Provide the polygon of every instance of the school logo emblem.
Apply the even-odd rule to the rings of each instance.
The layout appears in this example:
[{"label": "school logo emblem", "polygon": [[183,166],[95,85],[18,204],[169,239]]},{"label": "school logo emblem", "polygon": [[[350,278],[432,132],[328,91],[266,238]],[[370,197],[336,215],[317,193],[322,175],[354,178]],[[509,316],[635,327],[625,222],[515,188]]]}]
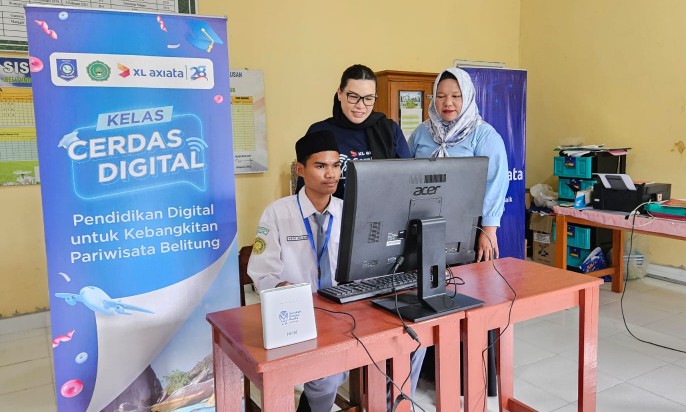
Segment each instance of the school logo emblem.
[{"label": "school logo emblem", "polygon": [[105,81],[109,79],[111,73],[111,69],[108,65],[103,62],[98,60],[93,62],[88,65],[86,69],[89,76],[92,80],[97,81]]},{"label": "school logo emblem", "polygon": [[77,68],[77,64],[75,59],[57,59],[56,64],[57,65],[58,77],[66,81],[70,81],[74,79],[78,76]]},{"label": "school logo emblem", "polygon": [[259,255],[263,253],[266,248],[266,244],[265,240],[260,237],[256,237],[253,247],[252,253],[256,255]]}]

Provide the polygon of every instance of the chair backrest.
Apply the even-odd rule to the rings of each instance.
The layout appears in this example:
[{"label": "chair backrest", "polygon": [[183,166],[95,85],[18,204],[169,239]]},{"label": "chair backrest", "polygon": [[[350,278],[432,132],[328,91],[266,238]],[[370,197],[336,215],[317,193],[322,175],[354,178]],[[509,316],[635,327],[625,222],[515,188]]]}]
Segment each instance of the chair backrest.
[{"label": "chair backrest", "polygon": [[240,300],[241,306],[245,306],[245,291],[244,287],[247,285],[251,285],[253,284],[252,280],[249,276],[247,270],[248,264],[252,250],[252,245],[242,247],[239,252],[239,270],[240,292]]}]

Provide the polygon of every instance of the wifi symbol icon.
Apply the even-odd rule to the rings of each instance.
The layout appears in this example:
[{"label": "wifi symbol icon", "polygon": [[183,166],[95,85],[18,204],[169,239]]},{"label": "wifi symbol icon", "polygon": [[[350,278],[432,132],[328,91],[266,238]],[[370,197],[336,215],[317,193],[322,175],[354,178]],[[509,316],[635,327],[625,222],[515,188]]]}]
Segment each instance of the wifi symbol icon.
[{"label": "wifi symbol icon", "polygon": [[190,147],[192,151],[199,152],[203,150],[208,147],[207,143],[203,140],[200,138],[196,137],[192,137],[187,139],[186,138],[186,142],[189,147]]}]

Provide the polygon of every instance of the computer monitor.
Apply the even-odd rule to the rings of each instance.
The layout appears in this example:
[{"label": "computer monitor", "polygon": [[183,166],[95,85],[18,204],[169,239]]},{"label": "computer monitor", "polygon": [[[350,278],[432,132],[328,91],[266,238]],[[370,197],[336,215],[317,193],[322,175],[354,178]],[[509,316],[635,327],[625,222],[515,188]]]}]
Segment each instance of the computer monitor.
[{"label": "computer monitor", "polygon": [[[415,322],[445,313],[462,310],[479,305],[481,301],[459,294],[446,293],[445,266],[475,262],[476,231],[481,217],[489,159],[482,157],[456,158],[368,160],[348,163],[336,281],[342,283],[390,274],[401,255],[404,261],[397,270],[406,272],[416,270],[418,274],[418,289],[416,295],[402,294],[399,298],[399,309],[402,316]],[[376,304],[392,311],[396,310],[395,298],[372,300]]]}]

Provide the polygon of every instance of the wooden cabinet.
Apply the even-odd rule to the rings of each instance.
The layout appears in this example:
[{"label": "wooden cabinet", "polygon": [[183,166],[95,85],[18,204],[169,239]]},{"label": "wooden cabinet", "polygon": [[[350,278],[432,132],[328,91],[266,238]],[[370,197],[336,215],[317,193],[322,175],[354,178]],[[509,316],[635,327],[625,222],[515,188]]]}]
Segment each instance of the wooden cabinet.
[{"label": "wooden cabinet", "polygon": [[401,91],[417,91],[422,92],[423,117],[421,121],[428,119],[428,109],[430,100],[432,97],[434,80],[438,74],[434,73],[413,72],[399,71],[381,71],[376,73],[377,79],[377,92],[378,98],[373,110],[384,113],[388,117],[401,124],[399,95]]}]

